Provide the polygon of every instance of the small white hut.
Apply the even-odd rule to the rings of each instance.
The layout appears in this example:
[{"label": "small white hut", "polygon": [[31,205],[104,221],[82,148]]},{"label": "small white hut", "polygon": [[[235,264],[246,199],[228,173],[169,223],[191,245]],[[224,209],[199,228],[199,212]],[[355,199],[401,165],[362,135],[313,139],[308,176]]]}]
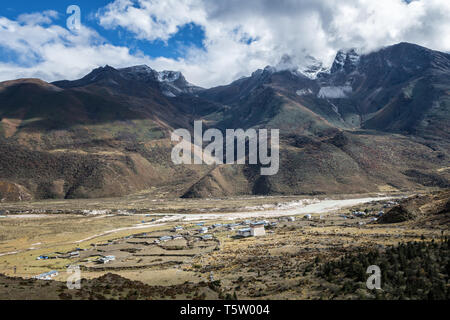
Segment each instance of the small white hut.
[{"label": "small white hut", "polygon": [[258,223],[256,224],[252,224],[250,227],[251,231],[251,235],[256,237],[259,236],[264,236],[265,234],[265,232],[264,223]]}]

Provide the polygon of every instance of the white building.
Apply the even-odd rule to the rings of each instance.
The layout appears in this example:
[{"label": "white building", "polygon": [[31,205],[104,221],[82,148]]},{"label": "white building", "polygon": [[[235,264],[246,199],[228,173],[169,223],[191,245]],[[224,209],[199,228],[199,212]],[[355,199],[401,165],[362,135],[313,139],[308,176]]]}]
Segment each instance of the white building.
[{"label": "white building", "polygon": [[204,234],[208,232],[208,228],[207,227],[203,227],[199,230],[199,234],[200,233]]},{"label": "white building", "polygon": [[212,235],[211,234],[208,234],[201,236],[201,239],[204,240],[209,240],[213,239]]},{"label": "white building", "polygon": [[184,229],[180,226],[175,226],[172,231],[174,232],[178,232],[183,230]]},{"label": "white building", "polygon": [[243,237],[249,237],[254,236],[252,237],[264,236],[265,234],[265,230],[264,223],[256,223],[250,225],[250,228],[246,228],[237,230],[237,235]]},{"label": "white building", "polygon": [[36,276],[33,278],[40,280],[51,280],[51,279],[59,274],[58,271],[53,270]]},{"label": "white building", "polygon": [[72,251],[74,252],[70,252],[69,255],[71,257],[79,257],[80,254],[79,251]]},{"label": "white building", "polygon": [[256,224],[251,225],[250,230],[251,228],[251,236],[255,236],[255,237],[259,236],[263,236],[265,235],[265,231],[264,224],[260,223]]},{"label": "white building", "polygon": [[114,261],[115,260],[115,256],[114,256],[110,255],[112,256],[107,256],[99,258],[98,261],[100,263],[106,264],[107,263],[111,261]]}]

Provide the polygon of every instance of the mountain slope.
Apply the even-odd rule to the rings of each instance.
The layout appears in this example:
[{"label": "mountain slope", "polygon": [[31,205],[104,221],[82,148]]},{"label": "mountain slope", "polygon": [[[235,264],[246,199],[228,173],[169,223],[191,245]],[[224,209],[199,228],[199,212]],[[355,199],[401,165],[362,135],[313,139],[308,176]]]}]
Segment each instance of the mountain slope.
[{"label": "mountain slope", "polygon": [[449,99],[450,77],[450,55],[407,43],[401,43],[363,56],[357,56],[356,52],[351,50],[343,60],[343,52],[338,53],[335,63],[330,74],[323,74],[320,78],[322,85],[349,88],[348,99],[338,99],[336,104],[343,112],[347,111],[349,103],[356,106],[355,110],[360,116],[363,128],[384,131],[412,134],[434,138],[444,137],[448,140],[450,132],[447,124],[450,119]]},{"label": "mountain slope", "polygon": [[[422,186],[446,188],[450,186],[449,163],[449,134],[450,112],[448,100],[450,85],[449,55],[406,43],[402,43],[361,57],[355,50],[338,52],[330,71],[319,73],[315,81],[292,70],[279,70],[269,67],[253,73],[251,77],[238,80],[229,85],[204,91],[199,95],[217,102],[230,104],[219,125],[223,128],[256,127],[280,128],[281,136],[280,172],[272,177],[249,178],[250,189],[269,193],[314,193],[364,192],[388,189],[408,189]],[[185,196],[200,196],[209,192],[212,182],[207,179],[198,182]]]},{"label": "mountain slope", "polygon": [[0,189],[0,199],[18,199],[18,187],[27,196],[21,198],[64,198],[120,196],[157,186],[184,184],[200,177],[208,168],[191,168],[175,167],[170,160],[170,153],[173,145],[169,138],[174,128],[192,126],[191,117],[180,107],[171,102],[171,98],[166,97],[155,83],[124,78],[114,69],[107,67],[94,70],[90,76],[74,82],[58,82],[52,85],[37,79],[26,79],[0,83],[0,183],[8,187]]},{"label": "mountain slope", "polygon": [[[267,67],[228,85],[206,89],[189,84],[181,73],[170,71],[158,72],[146,66],[117,69],[108,66],[95,69],[80,80],[49,83],[36,79],[24,79],[0,83],[0,199],[5,201],[48,198],[67,198],[120,196],[145,190],[167,196],[200,197],[217,197],[250,194],[307,194],[354,193],[450,186],[450,135],[449,131],[450,115],[450,55],[407,43],[402,43],[360,56],[355,49],[339,51],[331,68],[326,70],[317,60],[312,67],[299,72],[295,68]],[[206,127],[225,129],[271,128],[280,129],[280,170],[275,176],[261,176],[258,165],[189,165],[175,166],[170,159],[173,143],[170,139],[171,132],[179,127],[192,131],[193,121],[202,119]]]}]

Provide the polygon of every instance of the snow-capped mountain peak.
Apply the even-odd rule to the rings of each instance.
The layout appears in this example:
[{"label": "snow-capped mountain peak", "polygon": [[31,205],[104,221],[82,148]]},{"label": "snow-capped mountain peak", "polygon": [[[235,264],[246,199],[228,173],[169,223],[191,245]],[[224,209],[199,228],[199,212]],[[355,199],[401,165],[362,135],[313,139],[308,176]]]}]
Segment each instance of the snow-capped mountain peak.
[{"label": "snow-capped mountain peak", "polygon": [[337,52],[335,59],[331,68],[331,73],[337,73],[335,72],[345,71],[347,72],[352,71],[356,68],[358,64],[360,59],[360,55],[357,51],[356,49],[352,48],[353,49],[346,50],[342,50],[342,49]]},{"label": "snow-capped mountain peak", "polygon": [[125,68],[118,69],[118,70],[122,76],[128,79],[141,80],[153,80],[153,81],[157,80],[158,74],[159,73],[146,65],[136,65],[138,66],[134,66]]},{"label": "snow-capped mountain peak", "polygon": [[329,68],[324,67],[322,62],[310,55],[306,55],[308,56],[305,56],[303,66],[300,66],[299,71],[301,74],[313,80],[316,79],[319,73],[324,73],[329,72]]},{"label": "snow-capped mountain peak", "polygon": [[120,71],[122,70],[126,70],[130,72],[141,73],[153,73],[154,71],[153,69],[146,65],[136,65],[138,66],[133,66],[126,68],[119,69]]},{"label": "snow-capped mountain peak", "polygon": [[120,69],[119,70],[123,77],[130,79],[142,81],[153,81],[158,82],[163,94],[169,97],[174,97],[184,93],[193,93],[197,91],[201,90],[201,88],[197,87],[186,81],[186,80],[180,71],[172,71],[166,70],[159,72],[145,65],[136,66]]}]

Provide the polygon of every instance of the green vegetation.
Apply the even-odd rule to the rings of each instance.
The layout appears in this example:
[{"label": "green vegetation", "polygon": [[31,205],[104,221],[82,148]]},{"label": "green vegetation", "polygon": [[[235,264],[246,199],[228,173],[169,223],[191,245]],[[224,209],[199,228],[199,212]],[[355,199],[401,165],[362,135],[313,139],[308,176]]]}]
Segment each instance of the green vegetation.
[{"label": "green vegetation", "polygon": [[[411,242],[388,248],[384,253],[377,250],[372,250],[354,255],[345,255],[338,260],[325,263],[320,267],[319,276],[338,286],[334,298],[341,297],[358,292],[360,297],[382,299],[415,299],[448,300],[450,296],[449,282],[450,260],[450,241],[447,237],[444,241],[418,242]],[[366,268],[371,265],[378,265],[381,270],[381,290],[363,292],[365,287],[365,283],[369,276],[366,272]]]}]

